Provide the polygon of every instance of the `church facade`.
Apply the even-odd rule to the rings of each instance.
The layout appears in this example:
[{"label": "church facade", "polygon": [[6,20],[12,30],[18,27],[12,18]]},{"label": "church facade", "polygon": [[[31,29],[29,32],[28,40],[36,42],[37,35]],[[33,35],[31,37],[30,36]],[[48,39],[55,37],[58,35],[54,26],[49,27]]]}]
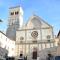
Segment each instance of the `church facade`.
[{"label": "church facade", "polygon": [[14,53],[15,51],[14,56],[19,57],[20,55],[21,54],[31,56],[33,52],[37,52],[38,57],[39,56],[39,52],[47,48],[50,48],[55,46],[54,38],[53,27],[42,19],[42,18],[36,15],[32,15],[29,19],[27,23],[24,25],[23,22],[23,9],[19,6],[15,7],[11,7],[9,10],[8,26],[6,33],[6,36],[11,40],[15,42],[15,48]]},{"label": "church facade", "polygon": [[39,17],[40,16],[33,15],[29,20],[23,29],[17,30],[16,33],[16,52],[17,56],[21,53],[24,55],[32,54],[32,52],[36,50],[38,54],[39,52],[40,51],[44,49],[54,47],[54,40],[53,27],[51,26]]},{"label": "church facade", "polygon": [[40,51],[47,48],[54,47],[54,40],[53,27],[43,20],[43,19],[36,15],[32,15],[26,24],[23,26],[23,9],[19,6],[15,7],[13,7],[9,9],[9,16],[8,20],[9,18],[8,23],[9,21],[8,26],[6,33],[6,36],[12,40],[16,41],[15,42],[15,55],[18,56],[20,55],[21,52],[23,55],[31,55],[33,51],[37,51],[38,54],[39,52]]}]

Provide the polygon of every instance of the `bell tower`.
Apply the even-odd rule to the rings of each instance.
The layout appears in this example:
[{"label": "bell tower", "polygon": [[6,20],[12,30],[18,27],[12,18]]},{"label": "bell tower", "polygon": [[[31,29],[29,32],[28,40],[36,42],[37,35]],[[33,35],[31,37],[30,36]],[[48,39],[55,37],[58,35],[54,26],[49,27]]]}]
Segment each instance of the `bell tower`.
[{"label": "bell tower", "polygon": [[7,25],[11,26],[14,25],[16,29],[21,28],[23,24],[23,11],[21,7],[19,6],[15,7],[13,7],[9,8],[9,16],[8,20],[9,24]]},{"label": "bell tower", "polygon": [[7,37],[13,40],[15,40],[16,36],[16,30],[18,30],[22,28],[23,24],[23,11],[22,7],[18,6],[14,7],[9,8],[9,12],[8,23],[8,27],[6,33]]}]

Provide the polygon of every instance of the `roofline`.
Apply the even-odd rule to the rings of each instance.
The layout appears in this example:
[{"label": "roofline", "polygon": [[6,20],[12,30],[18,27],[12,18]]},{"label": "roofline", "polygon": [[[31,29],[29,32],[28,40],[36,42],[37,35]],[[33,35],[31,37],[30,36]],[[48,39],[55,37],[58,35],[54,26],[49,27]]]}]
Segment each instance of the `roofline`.
[{"label": "roofline", "polygon": [[[43,22],[44,22],[48,25],[53,28],[54,27],[47,22],[41,18]],[[40,18],[39,15],[38,17]]]},{"label": "roofline", "polygon": [[0,32],[1,33],[7,37],[6,34],[1,31]]},{"label": "roofline", "polygon": [[28,20],[28,21],[25,26],[27,26],[28,22],[30,21],[33,16],[40,18],[41,20],[47,24],[52,28],[54,27],[52,26],[41,18],[39,17],[41,16],[38,16],[34,14],[34,15],[31,16]]},{"label": "roofline", "polygon": [[48,25],[53,28],[53,26],[52,26],[47,22],[41,18],[42,17],[36,16],[39,18]]},{"label": "roofline", "polygon": [[11,7],[8,9],[13,9],[21,6],[19,5],[17,6]]}]

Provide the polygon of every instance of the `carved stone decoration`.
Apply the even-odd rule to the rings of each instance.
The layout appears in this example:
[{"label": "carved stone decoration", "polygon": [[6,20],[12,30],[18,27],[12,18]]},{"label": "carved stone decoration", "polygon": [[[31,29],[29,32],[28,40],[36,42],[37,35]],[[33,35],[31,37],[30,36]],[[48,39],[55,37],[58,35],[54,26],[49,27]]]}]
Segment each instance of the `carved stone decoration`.
[{"label": "carved stone decoration", "polygon": [[33,38],[37,38],[38,36],[38,32],[37,31],[33,31],[31,34],[31,35]]}]

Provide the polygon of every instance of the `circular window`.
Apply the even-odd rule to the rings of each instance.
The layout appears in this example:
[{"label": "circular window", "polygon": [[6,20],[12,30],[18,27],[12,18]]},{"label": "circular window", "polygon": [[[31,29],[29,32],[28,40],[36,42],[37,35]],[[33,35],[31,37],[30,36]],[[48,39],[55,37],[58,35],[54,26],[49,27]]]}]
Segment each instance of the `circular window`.
[{"label": "circular window", "polygon": [[20,40],[23,40],[24,38],[25,37],[20,37]]},{"label": "circular window", "polygon": [[47,39],[50,39],[50,35],[47,35]]},{"label": "circular window", "polygon": [[31,34],[31,35],[33,38],[37,38],[38,34],[38,32],[37,31],[33,31]]}]

